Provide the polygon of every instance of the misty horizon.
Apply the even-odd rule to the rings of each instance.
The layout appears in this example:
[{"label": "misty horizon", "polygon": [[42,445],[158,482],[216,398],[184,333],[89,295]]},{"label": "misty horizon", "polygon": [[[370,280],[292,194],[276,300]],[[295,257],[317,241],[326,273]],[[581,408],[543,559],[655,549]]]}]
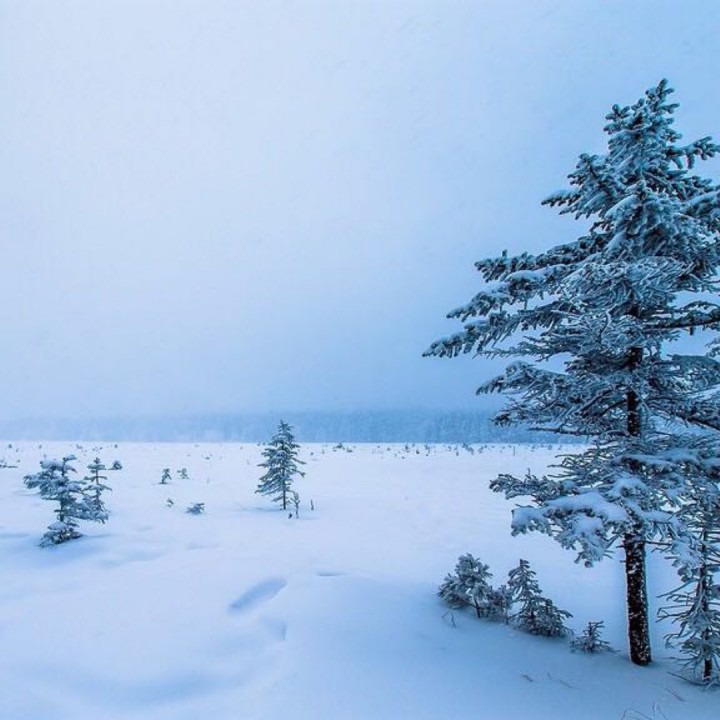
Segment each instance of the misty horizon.
[{"label": "misty horizon", "polygon": [[444,316],[481,288],[473,262],[503,252],[533,252],[577,238],[584,225],[540,206],[542,199],[566,183],[580,153],[602,150],[604,116],[613,104],[632,102],[663,76],[677,89],[678,129],[688,137],[719,133],[720,100],[711,88],[719,71],[716,44],[720,5],[702,1],[703,23],[671,2],[642,3],[532,2],[208,2],[89,3],[73,0],[0,2],[0,148],[0,232],[5,270],[0,288],[3,326],[1,418],[167,416],[308,409],[332,411],[418,407],[485,411],[495,400],[475,396],[475,388],[502,368],[498,360],[464,358],[451,363],[421,356],[432,342],[459,329]]}]

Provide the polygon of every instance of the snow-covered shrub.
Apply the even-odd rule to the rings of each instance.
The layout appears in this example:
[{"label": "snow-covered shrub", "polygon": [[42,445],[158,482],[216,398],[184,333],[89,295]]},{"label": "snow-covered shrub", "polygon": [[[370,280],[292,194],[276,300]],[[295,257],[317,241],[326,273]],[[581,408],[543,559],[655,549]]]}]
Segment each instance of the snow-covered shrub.
[{"label": "snow-covered shrub", "polygon": [[569,631],[563,620],[573,616],[568,612],[557,608],[551,600],[543,596],[536,578],[536,574],[530,567],[528,561],[521,559],[517,567],[509,572],[507,588],[513,604],[519,604],[518,611],[511,615],[512,622],[520,629],[528,633],[550,637],[561,637],[567,635]]},{"label": "snow-covered shrub", "polygon": [[570,630],[564,623],[565,619],[572,617],[572,614],[559,608],[549,598],[542,598],[542,603],[533,623],[524,628],[529,632],[547,637],[564,637],[570,634]]},{"label": "snow-covered shrub", "polygon": [[494,603],[498,600],[493,596],[493,589],[489,581],[492,576],[488,566],[470,554],[466,554],[459,557],[456,565],[454,574],[448,574],[438,590],[438,594],[443,601],[451,607],[458,608],[470,606],[474,608],[478,618],[490,618],[497,613]]},{"label": "snow-covered shrub", "polygon": [[569,643],[573,652],[596,653],[604,651],[612,651],[612,646],[602,638],[602,634],[604,627],[604,621],[593,622],[591,620],[584,629],[581,635],[573,637]]},{"label": "snow-covered shrub", "polygon": [[205,503],[201,502],[197,502],[192,504],[186,508],[186,513],[199,515],[205,512]]},{"label": "snow-covered shrub", "polygon": [[485,617],[490,620],[498,622],[508,623],[510,619],[510,614],[512,606],[512,598],[507,585],[502,585],[497,588],[490,588],[485,601]]},{"label": "snow-covered shrub", "polygon": [[77,472],[70,463],[76,459],[74,455],[69,455],[60,460],[44,460],[40,462],[41,469],[39,473],[25,476],[24,483],[29,489],[37,489],[41,497],[46,500],[57,502],[58,506],[55,512],[58,519],[49,526],[40,543],[41,546],[56,545],[82,536],[78,529],[78,520],[104,522],[108,516],[106,511],[97,506],[92,492],[86,481],[74,479],[70,475]]},{"label": "snow-covered shrub", "polygon": [[169,468],[164,468],[162,472],[162,475],[160,480],[160,484],[167,484],[168,482],[171,478],[171,473]]},{"label": "snow-covered shrub", "polygon": [[294,511],[294,515],[296,519],[299,518],[300,496],[296,491],[292,490],[290,492],[290,498],[293,505]]},{"label": "snow-covered shrub", "polygon": [[[86,467],[91,473],[83,479],[87,484],[87,492],[89,500],[95,509],[101,514],[109,515],[102,499],[102,494],[106,491],[112,489],[102,482],[109,478],[101,473],[108,470],[97,456],[92,463]],[[116,460],[115,464],[120,465]]]},{"label": "snow-covered shrub", "polygon": [[[466,554],[459,557],[454,574],[448,574],[439,588],[438,594],[445,603],[453,608],[473,607],[478,618],[507,623],[511,621],[521,630],[534,634],[549,637],[561,637],[570,633],[563,620],[573,616],[568,612],[557,608],[552,601],[542,595],[533,571],[526,560],[520,560],[518,567],[510,571],[507,584],[494,589],[490,583],[492,575],[488,566],[470,554]],[[519,605],[517,612],[513,612],[514,605]]]}]

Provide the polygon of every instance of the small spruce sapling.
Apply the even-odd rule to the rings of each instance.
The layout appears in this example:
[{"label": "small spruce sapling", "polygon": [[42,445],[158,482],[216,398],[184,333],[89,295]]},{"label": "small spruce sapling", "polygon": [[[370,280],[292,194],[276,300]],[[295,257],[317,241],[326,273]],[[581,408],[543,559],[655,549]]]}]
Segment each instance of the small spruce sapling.
[{"label": "small spruce sapling", "polygon": [[487,619],[498,622],[509,623],[512,604],[512,598],[507,585],[502,585],[497,588],[490,588],[486,601],[486,615]]},{"label": "small spruce sapling", "polygon": [[488,566],[468,553],[459,557],[454,575],[448,574],[438,590],[438,594],[445,603],[454,608],[462,608],[468,606],[474,607],[478,618],[487,617],[491,614],[489,611],[492,588],[489,581],[492,576]]},{"label": "small spruce sapling", "polygon": [[[88,493],[89,501],[98,512],[107,516],[108,512],[102,499],[102,494],[106,491],[112,489],[101,481],[108,480],[107,475],[101,475],[102,472],[108,470],[97,456],[92,463],[86,467],[91,473],[84,478],[88,486]],[[100,521],[105,523],[105,518]]]},{"label": "small spruce sapling", "polygon": [[605,651],[610,652],[613,650],[609,643],[602,638],[602,634],[604,627],[604,621],[592,622],[591,620],[584,629],[581,635],[572,638],[570,642],[570,647],[573,652],[582,652],[591,654]]},{"label": "small spruce sapling", "polygon": [[306,463],[297,458],[299,447],[295,442],[291,426],[283,421],[281,421],[275,434],[262,454],[265,459],[259,466],[265,468],[266,472],[260,479],[259,484],[255,492],[264,495],[270,495],[273,502],[282,502],[282,510],[287,510],[287,506],[290,495],[291,486],[295,476],[305,476],[298,466]]},{"label": "small spruce sapling", "polygon": [[561,637],[567,635],[569,631],[562,620],[573,616],[568,612],[557,608],[552,601],[543,596],[536,578],[536,574],[530,567],[528,561],[521,559],[517,567],[509,572],[507,587],[513,604],[518,603],[521,608],[511,617],[514,623],[519,629],[532,634],[550,637]]},{"label": "small spruce sapling", "polygon": [[536,618],[533,633],[539,635],[546,637],[565,637],[571,632],[564,622],[567,619],[572,617],[572,614],[559,608],[549,598],[543,598],[539,613]]},{"label": "small spruce sapling", "polygon": [[167,484],[171,477],[171,473],[169,468],[164,468],[162,472],[161,481],[160,479],[160,484]]},{"label": "small spruce sapling", "polygon": [[77,520],[85,520],[103,522],[107,519],[107,512],[98,508],[95,504],[86,482],[72,478],[71,473],[77,472],[70,463],[76,459],[74,455],[69,455],[60,460],[42,460],[40,473],[25,476],[24,483],[30,489],[37,489],[43,499],[59,503],[55,512],[58,519],[49,526],[40,543],[42,547],[59,544],[82,536],[78,529]]},{"label": "small spruce sapling", "polygon": [[296,491],[292,490],[290,492],[290,496],[294,509],[294,515],[296,519],[299,518],[300,496]]}]

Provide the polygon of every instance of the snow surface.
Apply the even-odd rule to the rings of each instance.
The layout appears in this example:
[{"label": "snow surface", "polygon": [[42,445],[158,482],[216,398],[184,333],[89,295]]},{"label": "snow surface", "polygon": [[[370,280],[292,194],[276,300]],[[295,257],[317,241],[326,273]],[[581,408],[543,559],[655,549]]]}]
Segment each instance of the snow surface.
[{"label": "snow surface", "polygon": [[[0,716],[1,720],[131,719],[135,720],[354,719],[604,719],[702,720],[719,717],[720,696],[679,681],[661,643],[663,627],[655,626],[655,663],[647,668],[633,667],[625,657],[622,567],[617,557],[589,570],[573,563],[573,555],[541,535],[510,537],[510,503],[487,489],[497,472],[540,471],[557,451],[539,447],[489,446],[474,454],[451,446],[303,445],[307,475],[295,484],[302,498],[301,517],[293,520],[254,492],[260,474],[261,446],[232,444],[87,444],[23,442],[0,451],[10,468],[0,470],[0,566],[3,572],[0,587]],[[621,652],[596,656],[570,653],[568,642],[527,636],[507,626],[477,620],[470,612],[448,611],[436,596],[437,586],[466,551],[489,564],[498,585],[521,556],[530,560],[543,591],[574,616],[570,625],[579,632],[589,620],[606,620],[606,637]],[[120,459],[124,470],[108,474],[110,519],[106,525],[82,523],[85,538],[44,550],[36,545],[53,516],[52,506],[23,487],[22,476],[38,469],[40,460],[74,453],[79,471],[98,454],[106,466]],[[673,572],[658,558],[651,560],[651,596],[674,585]],[[187,505],[205,502],[205,515],[186,514]],[[164,467],[172,468],[171,484],[158,484]],[[189,479],[180,481],[176,470],[188,469]]]}]

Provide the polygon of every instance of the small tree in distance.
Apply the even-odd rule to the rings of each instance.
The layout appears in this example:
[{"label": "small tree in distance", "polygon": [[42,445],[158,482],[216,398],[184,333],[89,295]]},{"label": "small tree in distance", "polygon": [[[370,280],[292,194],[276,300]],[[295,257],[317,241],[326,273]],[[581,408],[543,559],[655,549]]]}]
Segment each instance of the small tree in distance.
[{"label": "small tree in distance", "polygon": [[255,493],[271,496],[272,502],[281,502],[283,510],[287,510],[292,483],[295,476],[304,476],[304,473],[299,470],[298,465],[306,464],[297,458],[299,445],[295,443],[291,426],[283,421],[281,421],[276,432],[262,454],[265,459],[259,466],[267,470],[260,480]]},{"label": "small tree in distance", "polygon": [[83,479],[88,483],[88,495],[91,503],[98,513],[108,515],[107,510],[102,499],[102,494],[106,491],[112,489],[102,481],[108,480],[107,476],[102,474],[107,468],[97,456],[92,463],[86,467],[91,473]]},{"label": "small tree in distance", "polygon": [[43,499],[58,502],[58,507],[55,511],[58,520],[49,526],[40,543],[41,546],[56,545],[82,536],[78,529],[77,519],[101,522],[107,521],[108,513],[102,508],[97,507],[85,481],[73,479],[72,475],[76,470],[70,463],[76,459],[72,454],[60,460],[41,460],[41,472],[25,476],[24,483],[28,488],[37,489]]}]

